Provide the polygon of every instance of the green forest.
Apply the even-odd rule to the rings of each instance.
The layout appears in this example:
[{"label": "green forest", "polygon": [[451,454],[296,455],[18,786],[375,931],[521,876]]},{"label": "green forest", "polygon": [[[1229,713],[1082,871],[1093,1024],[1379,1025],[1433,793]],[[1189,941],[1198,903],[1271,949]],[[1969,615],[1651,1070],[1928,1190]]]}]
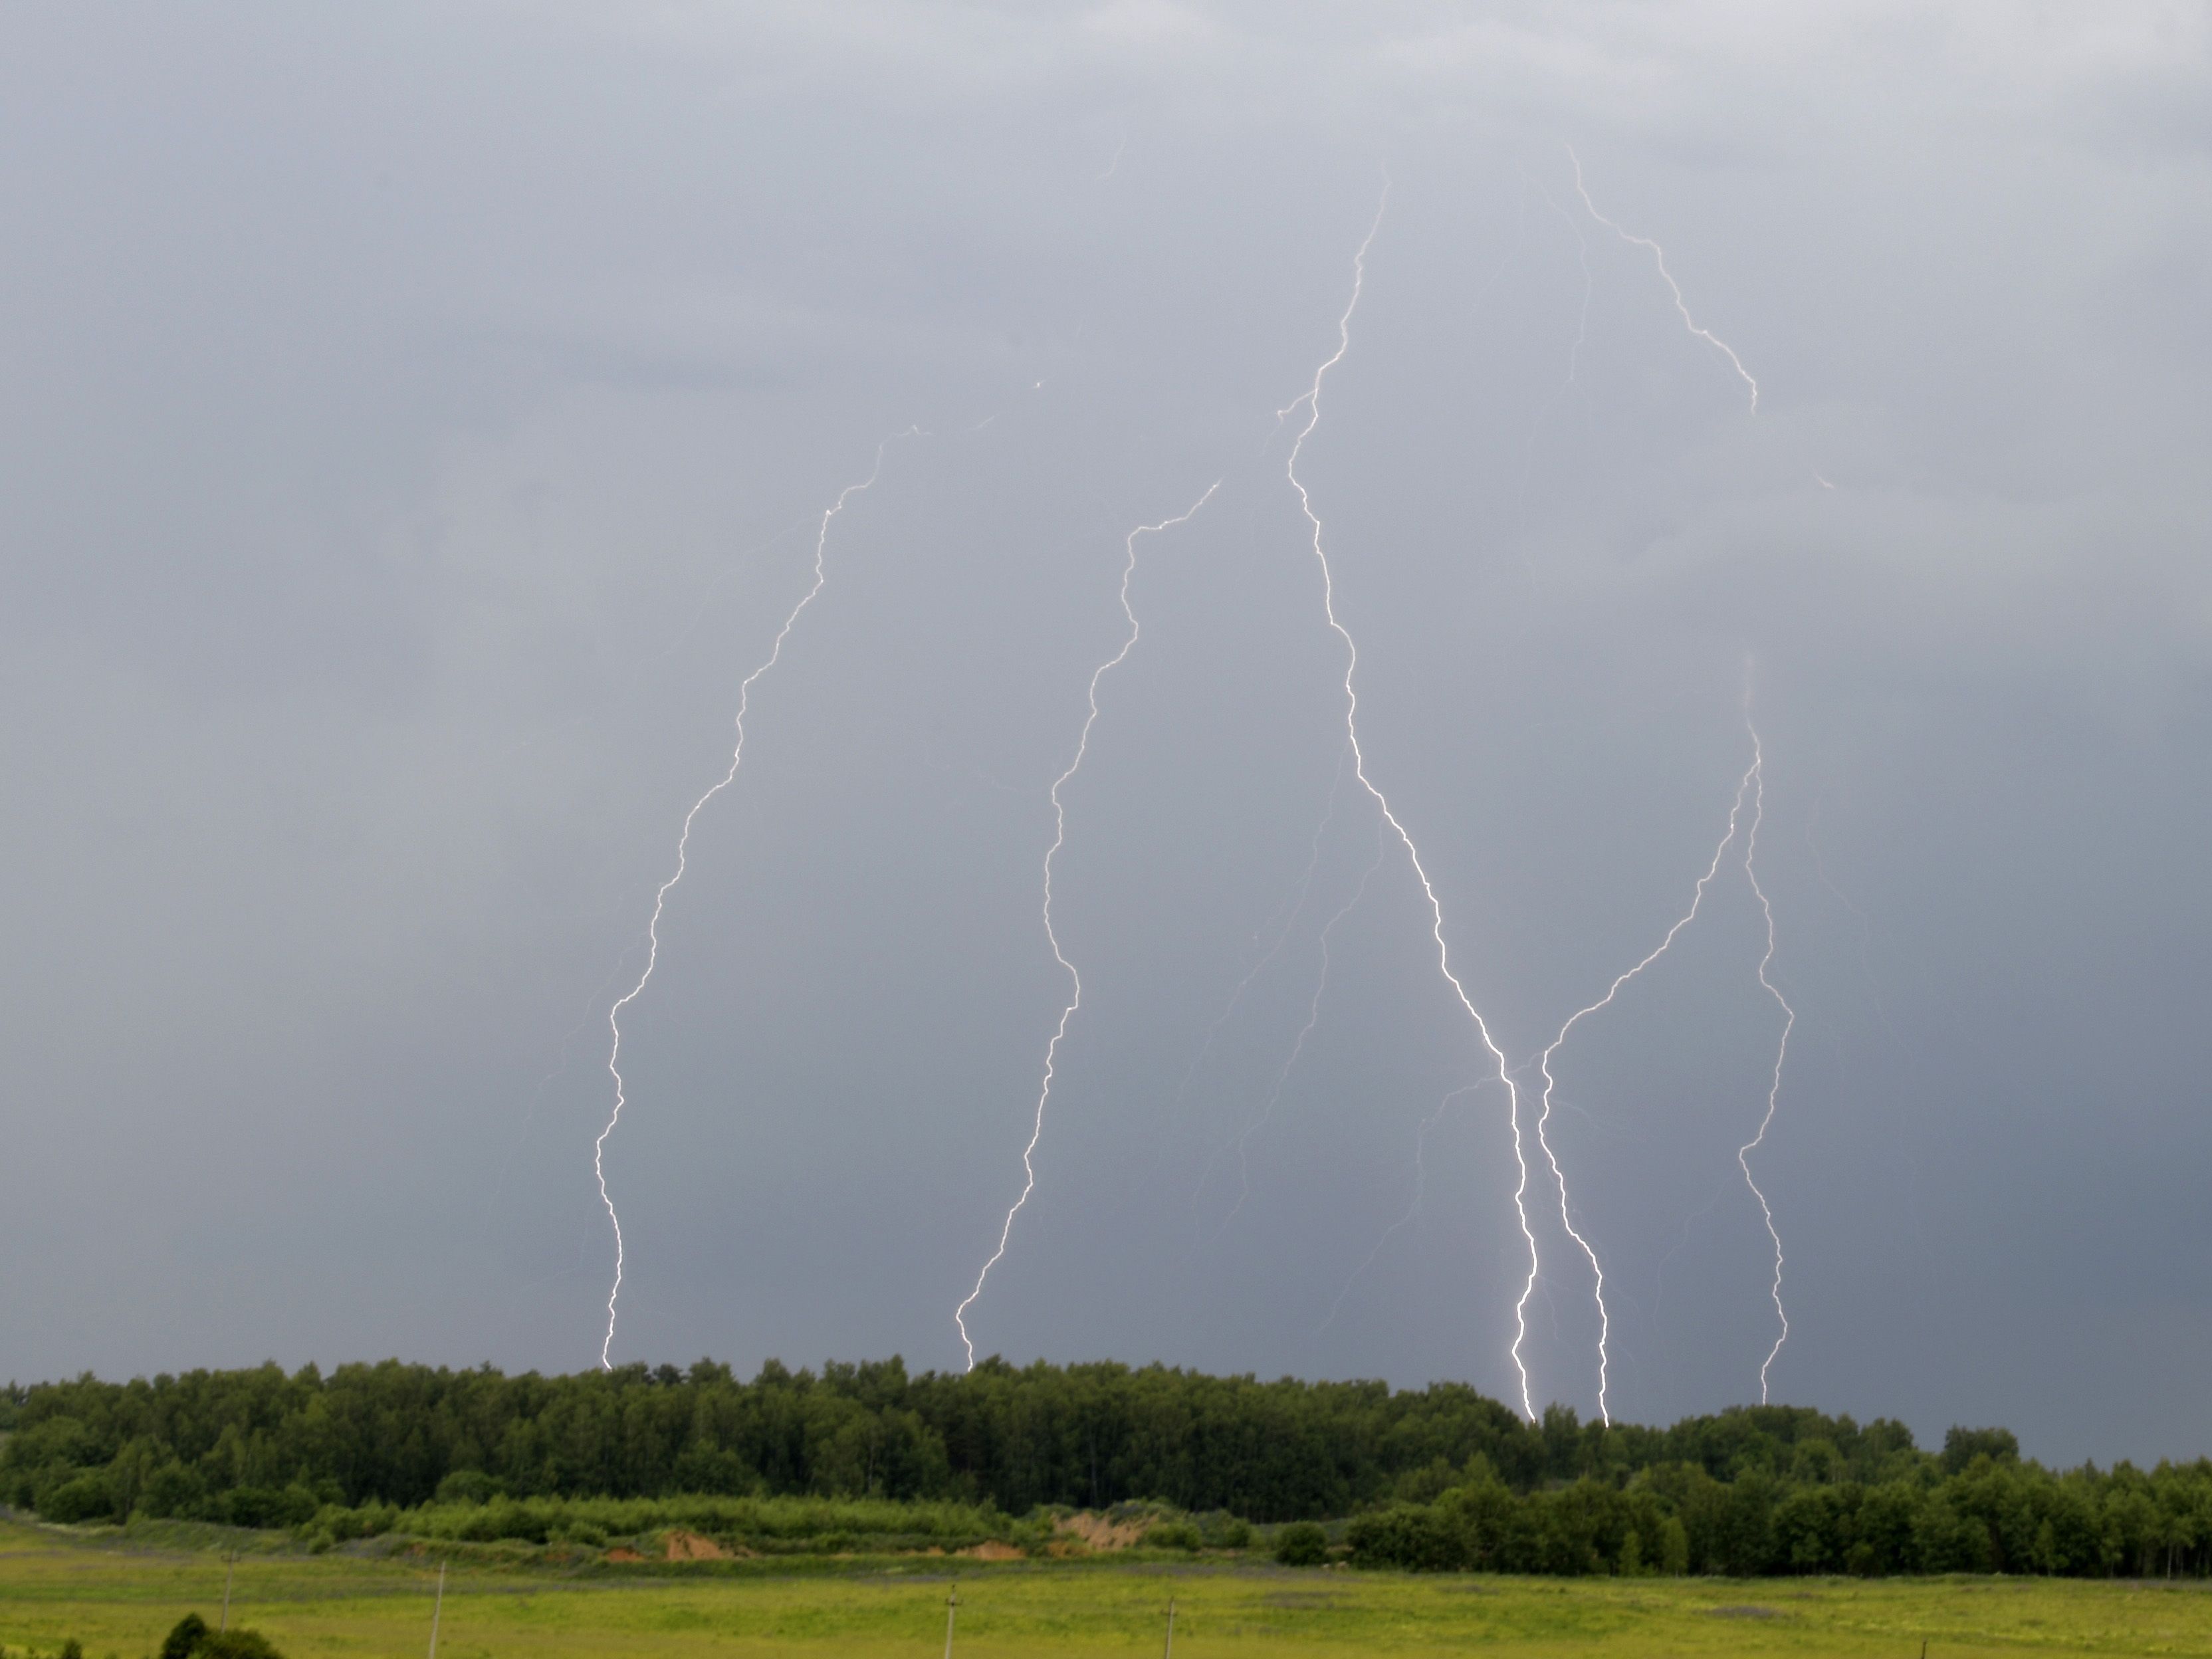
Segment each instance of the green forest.
[{"label": "green forest", "polygon": [[954,1547],[991,1537],[1032,1549],[1050,1535],[1050,1513],[1144,1502],[1192,1518],[1160,1523],[1152,1541],[1193,1548],[1249,1543],[1251,1526],[1326,1521],[1333,1554],[1355,1565],[1574,1575],[2002,1572],[2071,1576],[2203,1576],[2212,1571],[2212,1462],[2054,1471],[2022,1458],[2009,1431],[1958,1427],[1926,1451],[1903,1425],[1783,1407],[1741,1407],[1658,1428],[1589,1424],[1555,1407],[1536,1425],[1461,1384],[1394,1390],[1381,1382],[1274,1381],[1109,1363],[1018,1368],[994,1358],[966,1373],[912,1375],[897,1359],[794,1371],[772,1361],[748,1382],[714,1362],[555,1376],[385,1364],[187,1373],[117,1383],[90,1377],[9,1389],[0,1398],[0,1501],[58,1522],[125,1522],[137,1516],[291,1529],[321,1544],[392,1533],[465,1540],[580,1540],[678,1523],[767,1548]]}]

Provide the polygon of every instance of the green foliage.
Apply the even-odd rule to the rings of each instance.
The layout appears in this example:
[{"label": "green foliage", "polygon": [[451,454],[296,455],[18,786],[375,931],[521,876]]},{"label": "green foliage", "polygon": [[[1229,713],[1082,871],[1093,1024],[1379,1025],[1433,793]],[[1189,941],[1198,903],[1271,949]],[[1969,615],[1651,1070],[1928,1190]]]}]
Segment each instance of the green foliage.
[{"label": "green foliage", "polygon": [[1326,1558],[1328,1545],[1327,1534],[1319,1524],[1310,1522],[1297,1522],[1279,1528],[1274,1540],[1274,1556],[1278,1562],[1289,1566],[1310,1566],[1320,1565]]},{"label": "green foliage", "polygon": [[14,1426],[0,1446],[0,1500],[64,1522],[150,1517],[288,1529],[316,1549],[395,1532],[459,1543],[505,1540],[595,1547],[679,1527],[763,1553],[961,1547],[993,1539],[1042,1544],[1045,1510],[1156,1505],[1155,1545],[1242,1548],[1249,1526],[1351,1516],[1350,1554],[1359,1565],[1583,1575],[1980,1572],[2081,1576],[2212,1573],[2212,1463],[2056,1473],[2026,1460],[2004,1430],[1954,1428],[1938,1455],[1920,1451],[1903,1425],[1775,1406],[1736,1409],[1660,1428],[1590,1424],[1557,1407],[1534,1425],[1468,1389],[1212,1376],[1163,1367],[980,1364],[971,1372],[912,1376],[896,1360],[797,1372],[771,1361],[749,1382],[713,1362],[553,1377],[398,1364],[193,1373],[112,1384],[86,1376],[0,1395]]},{"label": "green foliage", "polygon": [[203,1618],[195,1613],[188,1613],[170,1631],[160,1650],[160,1659],[283,1659],[278,1650],[257,1632],[243,1628],[219,1632],[210,1630]]},{"label": "green foliage", "polygon": [[242,1628],[210,1636],[194,1650],[193,1659],[283,1659],[281,1653],[264,1638],[253,1630]]},{"label": "green foliage", "polygon": [[1723,1482],[1690,1465],[1658,1465],[1613,1480],[1592,1478],[1520,1494],[1492,1480],[1474,1480],[1425,1504],[1398,1504],[1355,1516],[1346,1534],[1356,1565],[1419,1571],[1474,1570],[1577,1576],[1591,1573],[1838,1574],[1943,1573],[2204,1575],[2212,1569],[2212,1461],[2160,1468],[2148,1476],[2124,1465],[2106,1475],[2087,1469],[2061,1474],[1978,1450],[1962,1472],[1945,1478],[1931,1458],[1921,1480],[1881,1482],[1782,1480],[1755,1466]]},{"label": "green foliage", "polygon": [[826,1551],[839,1547],[885,1551],[935,1547],[950,1550],[1012,1536],[1021,1528],[1012,1518],[988,1506],[957,1503],[867,1499],[725,1498],[700,1495],[654,1499],[496,1498],[488,1503],[433,1504],[406,1510],[372,1506],[365,1510],[325,1510],[315,1517],[314,1527],[340,1540],[390,1533],[460,1542],[522,1541],[602,1543],[678,1528],[768,1553]]},{"label": "green foliage", "polygon": [[1252,1538],[1252,1527],[1243,1517],[1218,1512],[1204,1517],[1201,1522],[1202,1541],[1206,1547],[1221,1549],[1239,1550],[1249,1547]]},{"label": "green foliage", "polygon": [[1199,1528],[1186,1521],[1172,1521],[1152,1525],[1144,1534],[1142,1541],[1148,1547],[1177,1549],[1195,1553],[1202,1547],[1203,1540]]},{"label": "green foliage", "polygon": [[1963,1473],[1977,1457],[1987,1456],[1999,1462],[2017,1462],[2019,1455],[2018,1439],[2010,1431],[2001,1428],[1971,1429],[1954,1425],[1947,1431],[1942,1458],[1943,1471],[1950,1475]]},{"label": "green foliage", "polygon": [[447,1474],[438,1483],[434,1500],[443,1504],[482,1504],[495,1498],[506,1496],[504,1486],[478,1469],[459,1469]]},{"label": "green foliage", "polygon": [[38,1495],[35,1504],[41,1518],[66,1524],[112,1517],[115,1506],[106,1478],[98,1473],[76,1476],[57,1483]]}]

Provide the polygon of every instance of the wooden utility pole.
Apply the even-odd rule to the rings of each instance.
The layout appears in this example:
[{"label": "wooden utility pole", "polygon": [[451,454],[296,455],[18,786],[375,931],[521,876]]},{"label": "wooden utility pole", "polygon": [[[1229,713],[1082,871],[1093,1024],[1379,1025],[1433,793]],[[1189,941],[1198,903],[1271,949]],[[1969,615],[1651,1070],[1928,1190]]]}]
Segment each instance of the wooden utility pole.
[{"label": "wooden utility pole", "polygon": [[945,1659],[951,1659],[953,1649],[954,1629],[957,1602],[957,1586],[949,1596],[946,1635],[945,1652]]},{"label": "wooden utility pole", "polygon": [[1171,1659],[1176,1611],[1175,1601],[1171,1595],[1167,1610],[1166,1643],[1163,1659]]},{"label": "wooden utility pole", "polygon": [[428,1655],[430,1659],[435,1659],[439,1626],[442,1606],[442,1593],[446,1575],[446,1564],[441,1561],[435,1599],[434,1602],[434,1615],[429,1640]]}]

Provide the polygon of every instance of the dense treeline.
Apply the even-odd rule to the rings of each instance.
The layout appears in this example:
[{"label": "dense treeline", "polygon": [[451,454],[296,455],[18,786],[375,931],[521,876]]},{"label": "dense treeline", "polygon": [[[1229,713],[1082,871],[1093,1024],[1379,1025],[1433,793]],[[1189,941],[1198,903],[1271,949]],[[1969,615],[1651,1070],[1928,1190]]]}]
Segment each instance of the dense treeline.
[{"label": "dense treeline", "polygon": [[1741,1408],[1661,1429],[1584,1424],[1559,1407],[1534,1425],[1460,1384],[1395,1392],[1382,1383],[1273,1382],[1107,1364],[1018,1369],[994,1359],[966,1374],[909,1374],[898,1359],[794,1372],[772,1362],[748,1383],[714,1362],[551,1377],[398,1364],[194,1373],[117,1384],[85,1377],[0,1395],[0,1499],[61,1521],[168,1516],[301,1528],[338,1511],[476,1503],[542,1514],[529,1500],[790,1497],[934,1501],[1018,1516],[1048,1504],[1092,1509],[1141,1498],[1263,1522],[1352,1516],[1345,1540],[1358,1564],[1536,1571],[2203,1573],[2212,1566],[2212,1463],[2054,1474],[2021,1458],[2008,1432],[1954,1429],[1940,1455],[1919,1450],[1905,1426],[1785,1407]]},{"label": "dense treeline", "polygon": [[1552,1573],[1713,1572],[1740,1576],[1805,1573],[2011,1572],[2074,1576],[2204,1575],[2212,1565],[2212,1461],[2143,1473],[2128,1466],[2054,1474],[2035,1464],[1982,1454],[1948,1475],[1941,1462],[1873,1484],[1753,1467],[1723,1481],[1692,1464],[1658,1465],[1619,1483],[1587,1477],[1553,1489],[1517,1494],[1482,1467],[1431,1503],[1395,1504],[1354,1517],[1346,1532],[1355,1561],[1372,1566]]}]

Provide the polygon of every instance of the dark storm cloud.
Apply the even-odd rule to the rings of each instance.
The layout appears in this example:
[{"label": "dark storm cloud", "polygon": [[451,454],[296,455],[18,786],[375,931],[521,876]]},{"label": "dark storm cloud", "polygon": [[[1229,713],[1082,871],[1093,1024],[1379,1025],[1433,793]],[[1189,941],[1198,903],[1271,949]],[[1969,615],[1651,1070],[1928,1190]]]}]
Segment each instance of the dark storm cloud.
[{"label": "dark storm cloud", "polygon": [[[1061,937],[1085,973],[1030,1205],[972,1323],[987,1350],[1513,1386],[1504,1352],[1524,1268],[1501,1094],[1483,1071],[1427,954],[1420,893],[1391,858],[1335,933],[1323,1012],[1234,1190],[1232,1158],[1310,1004],[1319,930],[1374,859],[1374,819],[1340,793],[1304,910],[1208,1046],[1207,1033],[1289,911],[1336,775],[1341,676],[1273,420],[1326,355],[1385,167],[1395,182],[1358,317],[1305,461],[1361,659],[1370,758],[1428,859],[1468,983],[1518,1064],[1680,914],[1744,764],[1747,663],[1770,762],[1761,854],[1800,1029],[1764,1169],[1790,1253],[1780,1397],[1914,1422],[2008,1420],[2046,1455],[2202,1453],[2212,1301],[2202,1262],[2208,687],[2208,24],[2183,4],[2027,14],[2011,5],[1200,6],[425,7],[356,18],[107,6],[24,19],[0,89],[4,741],[8,1275],[0,1369],[21,1376],[374,1354],[571,1367],[593,1359],[611,1253],[588,1156],[609,1101],[601,1040],[684,809],[725,763],[734,690],[804,586],[815,517],[895,430],[921,425],[836,527],[830,584],[757,702],[744,780],[705,817],[629,1039],[635,1106],[610,1154],[632,1249],[620,1354],[959,1358],[951,1317],[1011,1201],[1060,980],[1037,925],[1037,872],[1090,670],[1116,645],[1122,536],[1224,483],[1197,520],[1144,545],[1141,647],[1109,683],[1057,871]],[[1615,1410],[1654,1419],[1745,1397],[1771,1334],[1764,1236],[1735,1173],[1776,1035],[1748,890],[1724,879],[1678,956],[1564,1055],[1558,1140],[1616,1292]],[[1539,1396],[1594,1403],[1589,1287],[1536,1188],[1547,1266],[1528,1346]],[[1566,143],[1607,214],[1663,243],[1691,307],[1760,379],[1757,416],[1725,362],[1686,331],[1647,255],[1580,214]]]}]

